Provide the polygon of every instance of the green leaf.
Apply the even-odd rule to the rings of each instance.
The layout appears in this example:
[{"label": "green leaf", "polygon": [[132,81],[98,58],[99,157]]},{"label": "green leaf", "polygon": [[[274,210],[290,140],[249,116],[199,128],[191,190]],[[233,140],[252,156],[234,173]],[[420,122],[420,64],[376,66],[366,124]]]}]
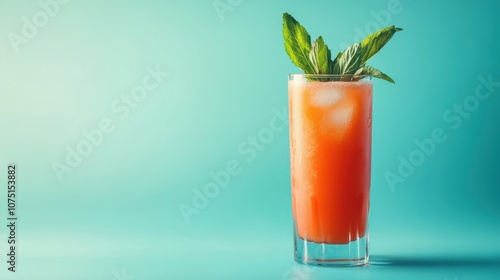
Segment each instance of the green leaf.
[{"label": "green leaf", "polygon": [[342,52],[338,54],[336,59],[337,69],[338,72],[334,74],[352,74],[362,66],[362,61],[361,57],[362,51],[360,43],[355,43]]},{"label": "green leaf", "polygon": [[310,36],[304,27],[290,15],[287,13],[283,13],[283,35],[285,43],[285,48],[288,55],[294,64],[303,70],[307,74],[314,74],[314,67],[309,59],[309,54],[311,50],[311,40]]},{"label": "green leaf", "polygon": [[385,45],[392,37],[395,33],[402,30],[401,28],[397,28],[393,25],[394,26],[387,27],[367,36],[361,43],[362,54],[361,63],[363,65],[374,55],[382,49]]},{"label": "green leaf", "polygon": [[379,70],[374,68],[370,66],[365,65],[365,66],[359,69],[355,72],[355,75],[368,75],[373,77],[382,79],[388,81],[392,83],[395,83],[393,79]]},{"label": "green leaf", "polygon": [[331,62],[332,66],[333,69],[331,73],[334,74],[338,74],[340,73],[340,69],[338,61],[342,55],[343,52],[339,52],[334,60]]},{"label": "green leaf", "polygon": [[327,74],[331,73],[331,53],[327,46],[324,42],[323,38],[321,36],[311,44],[312,46],[309,54],[309,58],[313,66],[315,74]]}]

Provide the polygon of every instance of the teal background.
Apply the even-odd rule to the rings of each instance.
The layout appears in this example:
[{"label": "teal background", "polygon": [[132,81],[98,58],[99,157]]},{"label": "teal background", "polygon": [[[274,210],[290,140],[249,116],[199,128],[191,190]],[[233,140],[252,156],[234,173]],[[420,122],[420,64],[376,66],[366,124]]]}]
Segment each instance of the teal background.
[{"label": "teal background", "polygon": [[[398,279],[497,279],[500,275],[500,200],[499,159],[500,86],[493,87],[494,92],[456,126],[442,115],[474,94],[481,76],[500,82],[499,1],[345,1],[269,1],[221,0],[228,10],[218,13],[212,1],[71,1],[58,5],[59,11],[24,44],[19,45],[17,54],[8,34],[22,34],[23,20],[43,10],[37,1],[1,1],[0,8],[0,170],[0,224],[7,224],[6,171],[9,162],[18,165],[18,273],[7,272],[7,227],[0,226],[0,279],[14,279]],[[286,57],[281,36],[281,14],[286,11],[298,19],[314,37],[322,35],[335,54],[342,46],[355,42],[357,31],[394,24],[404,29],[369,63],[394,77],[396,85],[374,80],[373,150],[370,231],[372,263],[367,267],[351,269],[310,268],[293,263],[288,138],[287,128],[277,132],[251,158],[248,138],[260,135],[287,105],[287,74],[300,72]],[[78,143],[86,139],[81,130],[94,130],[105,117],[116,127],[75,167],[59,180],[52,166],[54,162],[64,163],[68,146],[75,149]],[[418,148],[414,141],[429,138],[435,128],[441,128],[447,136],[413,173],[391,187],[386,178],[387,171],[398,175],[399,155],[407,159]],[[219,172],[234,160],[241,171],[186,223],[178,207],[191,205],[195,193],[213,180],[209,172]],[[149,66],[170,74],[123,118],[111,106],[143,81]]]}]

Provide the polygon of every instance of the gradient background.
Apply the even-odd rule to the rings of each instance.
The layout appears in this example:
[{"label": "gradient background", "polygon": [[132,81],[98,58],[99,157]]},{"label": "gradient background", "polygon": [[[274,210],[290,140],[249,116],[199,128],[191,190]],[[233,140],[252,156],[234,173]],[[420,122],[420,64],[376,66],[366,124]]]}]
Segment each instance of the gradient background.
[{"label": "gradient background", "polygon": [[[68,1],[16,52],[8,38],[11,33],[22,35],[23,17],[30,19],[43,8],[35,1],[0,1],[0,175],[0,225],[6,223],[6,164],[18,164],[18,273],[7,272],[7,227],[0,226],[0,279],[62,279],[125,280],[134,279],[458,279],[498,279],[500,275],[500,182],[499,178],[500,92],[499,86],[454,130],[442,115],[474,94],[480,76],[500,81],[499,49],[500,1],[413,1],[409,0],[351,1],[268,1],[220,0],[228,9],[218,14],[213,1]],[[366,267],[350,269],[330,269],[301,266],[293,263],[288,136],[287,130],[279,131],[251,160],[237,148],[269,126],[270,120],[287,105],[287,74],[300,72],[289,61],[283,48],[281,14],[287,11],[305,25],[314,38],[322,34],[334,53],[355,41],[358,30],[372,32],[377,28],[394,24],[404,29],[369,63],[394,77],[396,85],[374,80],[373,163],[370,227],[372,264]],[[96,129],[103,118],[110,118],[115,126],[78,166],[58,180],[52,166],[54,161],[64,163],[67,146],[75,148],[85,138],[81,131]],[[224,170],[228,162],[237,161],[241,170],[187,225],[179,210],[179,204],[192,205],[193,194],[214,180],[208,174]],[[413,173],[391,189],[384,176],[388,172],[398,173],[399,156],[406,158],[417,149],[415,141],[430,137],[434,128],[442,128],[447,136]],[[142,82],[149,66],[171,74],[122,120],[110,106]]]}]

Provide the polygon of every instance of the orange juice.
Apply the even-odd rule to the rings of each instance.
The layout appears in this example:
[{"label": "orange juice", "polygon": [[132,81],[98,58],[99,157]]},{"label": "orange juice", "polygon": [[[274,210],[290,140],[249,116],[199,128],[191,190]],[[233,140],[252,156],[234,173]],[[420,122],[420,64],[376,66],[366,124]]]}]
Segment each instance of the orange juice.
[{"label": "orange juice", "polygon": [[345,244],[363,237],[367,234],[367,221],[369,209],[371,151],[372,81],[308,81],[303,78],[289,80],[290,143],[291,151],[292,197],[292,211],[297,235],[302,239],[316,243]]}]

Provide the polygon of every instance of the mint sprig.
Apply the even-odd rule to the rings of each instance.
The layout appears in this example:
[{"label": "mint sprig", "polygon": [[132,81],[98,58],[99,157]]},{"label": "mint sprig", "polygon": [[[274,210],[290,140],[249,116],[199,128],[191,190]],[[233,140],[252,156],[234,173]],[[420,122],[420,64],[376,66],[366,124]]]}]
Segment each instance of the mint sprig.
[{"label": "mint sprig", "polygon": [[403,30],[394,26],[387,27],[367,36],[363,41],[353,44],[343,51],[337,54],[334,60],[331,59],[331,52],[321,36],[311,44],[311,37],[304,27],[288,13],[283,13],[283,35],[285,43],[285,48],[287,53],[294,64],[303,70],[305,74],[329,74],[341,76],[341,80],[345,80],[342,76],[349,74],[349,80],[359,80],[359,75],[367,75],[394,83],[393,79],[379,70],[367,65],[366,62],[383,48],[396,32]]}]

